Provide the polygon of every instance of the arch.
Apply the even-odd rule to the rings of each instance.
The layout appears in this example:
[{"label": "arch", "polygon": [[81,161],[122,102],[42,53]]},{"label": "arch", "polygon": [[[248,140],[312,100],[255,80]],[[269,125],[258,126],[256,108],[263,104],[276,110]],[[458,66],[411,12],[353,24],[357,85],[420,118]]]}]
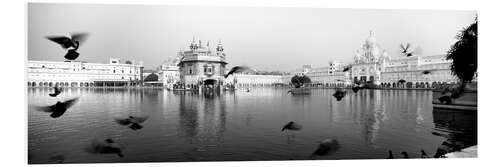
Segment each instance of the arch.
[{"label": "arch", "polygon": [[44,82],[43,85],[44,86],[48,86],[48,82]]},{"label": "arch", "polygon": [[63,84],[67,87],[70,85],[68,84],[70,83],[66,82]]},{"label": "arch", "polygon": [[30,87],[31,86],[31,82],[27,82],[27,86]]},{"label": "arch", "polygon": [[432,82],[431,86],[432,88],[436,88],[437,87],[437,83],[435,81],[433,82]]},{"label": "arch", "polygon": [[412,82],[407,82],[406,85],[407,88],[412,88]]},{"label": "arch", "polygon": [[53,83],[51,82],[49,82],[48,86],[51,87],[53,86]]},{"label": "arch", "polygon": [[427,82],[425,83],[426,87],[426,88],[430,88],[430,86],[429,82]]},{"label": "arch", "polygon": [[396,87],[396,83],[393,82],[392,85],[393,89],[394,88]]},{"label": "arch", "polygon": [[84,83],[82,82],[80,82],[79,87],[84,87]]},{"label": "arch", "polygon": [[85,83],[84,84],[85,87],[89,87],[89,83],[87,82]]},{"label": "arch", "polygon": [[41,86],[39,87],[43,86],[43,82],[39,82],[39,85],[37,86]]},{"label": "arch", "polygon": [[93,87],[94,85],[95,84],[91,82],[89,85],[91,86],[89,87]]},{"label": "arch", "polygon": [[32,86],[36,86],[36,82],[32,82],[31,86],[32,84]]}]

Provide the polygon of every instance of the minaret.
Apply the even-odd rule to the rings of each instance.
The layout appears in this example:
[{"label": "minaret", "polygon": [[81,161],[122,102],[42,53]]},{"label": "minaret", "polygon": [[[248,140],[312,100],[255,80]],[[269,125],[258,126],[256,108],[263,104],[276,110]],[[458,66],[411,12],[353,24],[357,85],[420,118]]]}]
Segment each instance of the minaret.
[{"label": "minaret", "polygon": [[220,39],[217,47],[216,50],[218,52],[223,52],[224,49],[222,45],[221,40]]},{"label": "minaret", "polygon": [[197,49],[195,41],[195,38],[194,35],[190,45],[190,49],[193,50]]}]

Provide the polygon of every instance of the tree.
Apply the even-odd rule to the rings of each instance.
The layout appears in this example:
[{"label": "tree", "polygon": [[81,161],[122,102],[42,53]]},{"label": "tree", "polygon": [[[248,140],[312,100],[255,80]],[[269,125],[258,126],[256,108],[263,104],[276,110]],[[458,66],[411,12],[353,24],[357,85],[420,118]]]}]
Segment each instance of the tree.
[{"label": "tree", "polygon": [[131,64],[133,63],[129,60],[128,60],[124,63],[127,64]]},{"label": "tree", "polygon": [[477,73],[477,34],[478,36],[477,29],[477,16],[475,22],[470,25],[462,30],[456,37],[458,40],[455,44],[451,46],[451,48],[448,52],[446,58],[448,60],[452,59],[451,69],[452,73],[458,78],[462,85],[468,82],[472,81]]},{"label": "tree", "polygon": [[303,86],[303,85],[307,83],[311,83],[311,82],[310,78],[304,75],[296,75],[291,78],[291,82],[295,88],[299,88]]}]

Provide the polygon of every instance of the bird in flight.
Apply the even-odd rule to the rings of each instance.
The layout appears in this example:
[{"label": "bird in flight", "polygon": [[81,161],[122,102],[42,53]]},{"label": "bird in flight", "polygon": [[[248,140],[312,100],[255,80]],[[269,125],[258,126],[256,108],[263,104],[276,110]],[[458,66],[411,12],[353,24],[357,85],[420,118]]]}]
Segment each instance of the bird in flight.
[{"label": "bird in flight", "polygon": [[48,36],[46,37],[47,39],[56,43],[60,45],[63,49],[67,50],[67,52],[64,57],[68,60],[74,60],[78,58],[79,54],[77,51],[81,44],[82,43],[87,39],[88,35],[87,33],[75,33],[70,36],[71,37],[63,36]]},{"label": "bird in flight", "polygon": [[322,156],[329,155],[333,153],[339,149],[339,145],[338,141],[334,139],[329,138],[320,142],[317,149],[315,150],[311,156],[312,159],[315,156]]},{"label": "bird in flight", "polygon": [[50,116],[53,118],[57,118],[61,116],[72,106],[77,102],[78,98],[74,98],[63,102],[57,101],[57,103],[53,105],[50,106],[38,107],[38,110],[52,114]]},{"label": "bird in flight", "polygon": [[55,97],[61,93],[62,92],[60,87],[59,89],[56,85],[54,88],[54,93],[50,93],[49,96],[54,97]]},{"label": "bird in flight", "polygon": [[303,128],[302,127],[302,126],[292,121],[289,122],[283,127],[281,131],[288,130],[297,131]]},{"label": "bird in flight", "polygon": [[98,140],[96,139],[92,140],[90,147],[85,150],[90,153],[103,154],[116,154],[120,157],[122,157],[124,156],[122,152],[122,151],[124,148],[124,146],[122,144],[116,143],[113,139],[109,138],[102,141],[103,140]]},{"label": "bird in flight", "polygon": [[333,95],[337,100],[337,101],[341,101],[341,99],[345,97],[346,93],[346,91],[337,90]]},{"label": "bird in flight", "polygon": [[352,65],[346,65],[348,66],[344,67],[343,72],[345,72],[349,71],[352,67]]},{"label": "bird in flight", "polygon": [[144,127],[140,124],[142,123],[148,119],[148,117],[146,116],[142,117],[136,116],[129,116],[128,118],[122,119],[115,119],[117,123],[124,126],[128,126],[130,129],[135,130],[141,129]]},{"label": "bird in flight", "polygon": [[226,78],[230,75],[232,75],[234,73],[250,72],[256,72],[256,70],[251,68],[247,66],[236,66],[232,68],[231,69],[227,74],[224,75],[225,79]]}]

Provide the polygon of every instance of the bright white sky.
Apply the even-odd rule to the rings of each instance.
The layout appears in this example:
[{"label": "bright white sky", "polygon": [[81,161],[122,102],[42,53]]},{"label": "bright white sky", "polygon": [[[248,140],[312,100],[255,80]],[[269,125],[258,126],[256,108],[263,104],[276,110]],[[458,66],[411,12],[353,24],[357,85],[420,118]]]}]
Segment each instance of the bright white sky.
[{"label": "bright white sky", "polygon": [[389,10],[345,9],[323,8],[221,7],[170,6],[158,5],[99,5],[77,4],[28,4],[28,60],[37,60],[63,61],[64,50],[56,44],[44,38],[48,35],[68,35],[72,32],[90,32],[90,38],[79,48],[80,56],[78,60],[82,61],[107,63],[110,56],[123,60],[142,60],[146,69],[153,69],[169,58],[173,58],[181,48],[187,49],[190,42],[194,36],[205,44],[210,39],[210,44],[214,49],[218,40],[222,40],[227,56],[227,60],[230,66],[244,64],[263,70],[289,70],[298,68],[304,64],[310,64],[314,67],[326,66],[329,60],[347,62],[352,61],[355,51],[359,49],[371,29],[382,48],[386,49],[391,57],[399,56],[399,44],[409,42],[422,48],[424,55],[444,54],[456,40],[454,38],[458,31],[472,23],[476,15],[476,11]]}]

